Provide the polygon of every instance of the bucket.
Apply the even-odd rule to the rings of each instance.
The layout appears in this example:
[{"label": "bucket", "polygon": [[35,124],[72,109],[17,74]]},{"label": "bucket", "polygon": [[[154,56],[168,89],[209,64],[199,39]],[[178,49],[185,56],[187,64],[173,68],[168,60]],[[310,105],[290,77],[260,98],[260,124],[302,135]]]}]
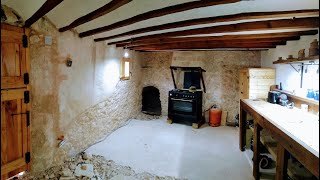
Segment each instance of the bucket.
[{"label": "bucket", "polygon": [[221,118],[222,110],[220,109],[212,108],[211,110],[210,108],[209,115],[209,125],[213,127],[216,127],[221,125]]}]

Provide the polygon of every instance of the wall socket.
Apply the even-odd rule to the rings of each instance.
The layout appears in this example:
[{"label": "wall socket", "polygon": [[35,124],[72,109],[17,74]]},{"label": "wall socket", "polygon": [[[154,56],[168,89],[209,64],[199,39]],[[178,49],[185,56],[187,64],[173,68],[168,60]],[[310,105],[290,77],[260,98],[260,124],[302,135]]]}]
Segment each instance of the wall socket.
[{"label": "wall socket", "polygon": [[45,45],[52,45],[52,36],[45,36]]}]

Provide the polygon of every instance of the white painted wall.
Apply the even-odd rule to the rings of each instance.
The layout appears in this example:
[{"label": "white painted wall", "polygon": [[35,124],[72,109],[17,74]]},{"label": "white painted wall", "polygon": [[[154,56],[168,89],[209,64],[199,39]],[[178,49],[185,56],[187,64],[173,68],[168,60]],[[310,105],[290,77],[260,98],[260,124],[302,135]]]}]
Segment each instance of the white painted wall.
[{"label": "white painted wall", "polygon": [[[125,51],[121,48],[116,48],[116,46],[109,46],[105,44],[107,43],[101,42],[100,43],[96,43],[96,53],[94,74],[94,100],[93,98],[94,104],[98,103],[110,96],[116,89],[116,85],[119,83],[120,79],[120,62],[123,57]],[[134,54],[134,52],[133,51],[129,51],[129,57],[133,58]]]},{"label": "white painted wall", "polygon": [[[319,90],[319,76],[316,72],[319,66],[307,66],[307,73],[304,73],[303,86],[300,90],[300,74],[293,69],[289,64],[278,64],[274,65],[272,61],[277,61],[278,57],[282,57],[282,59],[286,59],[289,55],[293,55],[294,58],[298,57],[298,51],[301,49],[305,49],[306,56],[309,56],[309,51],[310,43],[315,39],[319,40],[319,34],[311,36],[302,36],[300,40],[296,41],[288,41],[286,45],[278,46],[274,49],[270,49],[267,51],[262,51],[261,56],[261,67],[269,67],[276,68],[276,85],[282,83],[283,90],[288,90],[290,91],[295,90],[299,95],[304,96],[306,95],[306,89],[310,89]],[[301,68],[297,65],[293,65],[297,70]]]}]

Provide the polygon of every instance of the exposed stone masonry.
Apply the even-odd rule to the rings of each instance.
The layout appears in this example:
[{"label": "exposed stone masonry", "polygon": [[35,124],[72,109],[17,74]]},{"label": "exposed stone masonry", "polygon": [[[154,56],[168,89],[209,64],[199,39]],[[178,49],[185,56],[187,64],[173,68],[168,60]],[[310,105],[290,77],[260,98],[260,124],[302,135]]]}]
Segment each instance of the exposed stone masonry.
[{"label": "exposed stone masonry", "polygon": [[[200,66],[207,71],[203,73],[203,74],[207,92],[203,94],[203,111],[209,108],[214,104],[226,111],[228,111],[228,115],[227,122],[234,122],[234,117],[238,114],[239,104],[239,71],[241,68],[254,67],[260,67],[260,61],[261,55],[259,51],[182,51],[180,52],[148,52],[140,53],[137,55],[141,62],[144,68],[142,70],[142,84],[146,86],[151,85],[157,87],[160,91],[160,97],[163,108],[162,115],[167,115],[168,105],[168,91],[174,89],[174,88],[169,67],[172,65],[179,66]],[[182,88],[183,78],[183,73],[179,72],[175,72],[175,77],[178,88]],[[207,113],[206,116],[208,118]]]}]

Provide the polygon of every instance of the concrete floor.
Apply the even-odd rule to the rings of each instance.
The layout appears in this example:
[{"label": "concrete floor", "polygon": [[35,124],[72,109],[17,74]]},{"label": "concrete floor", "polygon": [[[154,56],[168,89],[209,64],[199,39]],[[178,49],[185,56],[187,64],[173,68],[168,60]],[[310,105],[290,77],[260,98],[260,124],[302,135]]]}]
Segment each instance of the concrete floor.
[{"label": "concrete floor", "polygon": [[166,117],[161,119],[146,121],[136,120],[132,120],[125,126],[115,131],[104,140],[90,147],[86,152],[104,156],[108,159],[112,159],[119,165],[129,166],[137,172],[147,172],[161,176],[173,176],[177,178],[186,178],[192,180],[252,180],[252,170],[244,153],[240,152],[238,146],[238,131],[236,128],[224,126],[215,128],[205,125],[198,129],[194,129],[190,126],[178,124],[166,124]]}]

